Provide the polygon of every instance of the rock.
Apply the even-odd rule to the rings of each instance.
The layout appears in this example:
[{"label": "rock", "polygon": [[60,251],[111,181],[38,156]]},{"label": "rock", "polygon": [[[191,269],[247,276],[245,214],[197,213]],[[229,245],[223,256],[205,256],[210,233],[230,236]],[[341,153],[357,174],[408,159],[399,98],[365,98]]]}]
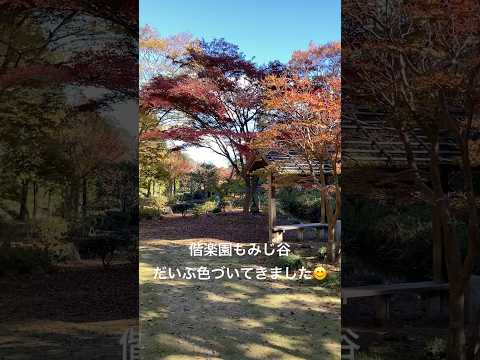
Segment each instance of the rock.
[{"label": "rock", "polygon": [[169,215],[173,215],[173,211],[171,207],[170,206],[166,206],[163,210],[164,214]]}]

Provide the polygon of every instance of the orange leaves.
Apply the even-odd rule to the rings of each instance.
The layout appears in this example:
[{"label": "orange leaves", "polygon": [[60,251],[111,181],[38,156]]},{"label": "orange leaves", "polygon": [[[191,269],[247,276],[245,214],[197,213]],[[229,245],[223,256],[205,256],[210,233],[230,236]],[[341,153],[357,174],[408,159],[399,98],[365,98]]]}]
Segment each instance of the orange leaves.
[{"label": "orange leaves", "polygon": [[308,159],[314,159],[318,161],[325,161],[334,160],[340,152],[340,111],[341,107],[340,78],[334,70],[336,65],[340,60],[339,43],[333,43],[323,46],[311,44],[308,50],[295,52],[289,65],[288,72],[283,75],[269,75],[264,80],[264,105],[271,114],[267,128],[255,138],[255,147],[263,149],[277,149],[281,151],[287,151],[291,149],[298,151]]},{"label": "orange leaves", "polygon": [[164,160],[165,165],[169,171],[168,172],[171,178],[174,178],[186,174],[190,172],[194,169],[194,165],[191,161],[187,159],[183,153],[179,152],[172,152]]},{"label": "orange leaves", "polygon": [[294,52],[289,63],[290,67],[297,72],[303,74],[307,74],[313,71],[326,76],[340,76],[340,62],[341,46],[339,42],[332,42],[324,45],[320,45],[310,42],[308,50],[299,50]]}]

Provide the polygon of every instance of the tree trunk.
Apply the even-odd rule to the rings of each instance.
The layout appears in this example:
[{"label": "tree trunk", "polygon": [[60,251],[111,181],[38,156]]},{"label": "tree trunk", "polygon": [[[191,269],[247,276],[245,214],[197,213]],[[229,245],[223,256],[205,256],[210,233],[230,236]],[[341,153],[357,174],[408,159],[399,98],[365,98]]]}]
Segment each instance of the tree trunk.
[{"label": "tree trunk", "polygon": [[334,263],[336,259],[336,252],[335,231],[335,224],[332,224],[329,220],[327,234],[328,234],[327,239],[327,261],[330,263]]},{"label": "tree trunk", "polygon": [[479,309],[476,315],[472,325],[471,338],[471,344],[469,348],[468,360],[480,360],[480,309]]},{"label": "tree trunk", "polygon": [[251,195],[250,196],[251,200],[250,211],[251,213],[256,214],[260,213],[258,198],[258,193],[257,189],[259,180],[258,176],[252,176],[250,184],[250,191]]},{"label": "tree trunk", "polygon": [[29,180],[22,180],[21,187],[20,205],[19,214],[19,220],[24,221],[26,221],[28,217],[27,200],[28,200]]},{"label": "tree trunk", "polygon": [[171,201],[174,197],[174,192],[175,194],[174,188],[174,184],[175,180],[173,179],[174,180],[169,180],[168,182],[167,189],[168,197]]},{"label": "tree trunk", "polygon": [[449,331],[447,351],[447,360],[466,360],[466,348],[465,325],[465,318],[464,295],[462,291],[456,286],[452,286],[454,281],[450,281],[449,310]]},{"label": "tree trunk", "polygon": [[62,191],[63,207],[63,216],[65,219],[69,219],[70,217],[69,195],[69,185],[67,184],[63,187]]},{"label": "tree trunk", "polygon": [[321,195],[321,217],[320,222],[322,223],[326,223],[326,199],[323,193]]},{"label": "tree trunk", "polygon": [[87,214],[87,209],[88,193],[88,182],[86,178],[84,178],[82,184],[82,217],[85,218],[86,218]]},{"label": "tree trunk", "polygon": [[33,183],[33,204],[32,215],[33,219],[36,219],[37,215],[37,210],[38,206],[37,202],[38,186],[37,182],[35,180]]},{"label": "tree trunk", "polygon": [[70,185],[70,201],[71,213],[70,211],[71,218],[76,219],[78,216],[79,205],[80,189],[80,182],[78,178],[74,177],[71,182]]},{"label": "tree trunk", "polygon": [[150,198],[151,196],[151,185],[152,181],[150,180],[148,180],[147,185],[147,197]]},{"label": "tree trunk", "polygon": [[50,217],[52,212],[51,209],[51,204],[52,190],[50,189],[48,190],[47,201],[47,209],[48,217]]},{"label": "tree trunk", "polygon": [[433,200],[436,205],[443,234],[444,248],[444,255],[447,268],[449,287],[449,327],[447,353],[447,360],[466,360],[465,308],[465,292],[468,287],[463,283],[465,279],[470,278],[471,272],[466,273],[463,268],[461,252],[459,245],[459,241],[456,235],[455,224],[452,218],[447,197],[445,191],[445,177],[440,168],[438,135],[432,138],[431,167],[431,178],[433,189]]},{"label": "tree trunk", "polygon": [[245,195],[243,207],[243,213],[245,214],[249,213],[249,211],[252,199],[251,198],[251,177],[247,175],[247,176],[244,177],[245,185]]}]

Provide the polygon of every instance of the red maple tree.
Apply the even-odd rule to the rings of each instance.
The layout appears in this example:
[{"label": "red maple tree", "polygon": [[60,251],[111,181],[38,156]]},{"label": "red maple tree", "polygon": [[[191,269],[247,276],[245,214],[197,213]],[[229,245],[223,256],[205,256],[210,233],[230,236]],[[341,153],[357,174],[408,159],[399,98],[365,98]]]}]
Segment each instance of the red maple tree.
[{"label": "red maple tree", "polygon": [[214,152],[226,158],[234,170],[245,182],[247,191],[243,211],[248,212],[254,190],[254,184],[246,168],[247,160],[251,152],[251,140],[258,129],[259,121],[264,111],[263,107],[261,79],[264,75],[264,71],[245,58],[236,46],[221,39],[210,42],[201,41],[189,48],[185,55],[176,60],[182,70],[179,74],[170,77],[161,75],[152,79],[141,91],[141,110],[147,113],[153,113],[164,120],[164,129],[143,133],[142,138],[160,137],[166,139],[182,141],[186,145],[191,145],[208,148]]}]

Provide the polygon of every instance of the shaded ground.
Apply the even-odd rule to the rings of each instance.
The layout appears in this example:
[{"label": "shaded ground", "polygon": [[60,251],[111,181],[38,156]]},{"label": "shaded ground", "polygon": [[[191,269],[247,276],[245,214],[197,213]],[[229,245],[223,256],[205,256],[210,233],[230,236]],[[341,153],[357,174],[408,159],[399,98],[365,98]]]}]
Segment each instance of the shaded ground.
[{"label": "shaded ground", "polygon": [[406,350],[411,360],[422,360],[426,358],[429,344],[436,340],[446,341],[447,335],[448,323],[445,316],[435,320],[428,318],[426,311],[426,302],[414,294],[393,295],[390,308],[391,320],[386,324],[378,324],[374,319],[375,311],[373,298],[351,299],[348,305],[344,305],[342,311],[342,322],[344,326],[352,330],[361,337],[356,342],[361,348],[359,354],[369,354],[374,359],[382,359],[403,360]]},{"label": "shaded ground", "polygon": [[[393,294],[390,303],[390,320],[385,324],[379,324],[375,319],[375,303],[373,297],[349,299],[348,303],[342,306],[342,325],[354,331],[360,337],[355,341],[360,347],[359,354],[361,359],[380,359],[403,360],[407,352],[409,360],[422,360],[432,358],[429,352],[429,345],[435,342],[441,342],[445,344],[447,338],[448,318],[447,313],[439,314],[436,319],[431,319],[427,313],[427,300],[415,293]],[[356,257],[353,262],[344,265],[355,269],[355,273],[341,274],[348,279],[348,286],[358,286],[370,283],[406,282],[406,280],[390,277],[365,265]],[[435,359],[442,359],[440,355]],[[352,256],[348,257],[352,262]]]},{"label": "shaded ground", "polygon": [[417,327],[405,324],[400,326],[392,325],[383,327],[371,326],[366,327],[360,326],[348,327],[352,330],[360,337],[356,342],[360,347],[356,359],[363,360],[405,360],[408,353],[408,360],[445,359],[441,356],[434,357],[430,349],[431,344],[441,340],[442,345],[436,347],[440,352],[446,347],[447,330],[433,326]]},{"label": "shaded ground", "polygon": [[197,267],[201,266],[238,268],[246,266],[262,266],[261,259],[250,257],[190,257],[189,244],[196,242],[232,242],[244,244],[255,242],[262,243],[268,238],[266,220],[263,216],[244,216],[238,213],[193,217],[174,216],[143,223],[141,227],[140,270],[142,360],[223,359],[229,360],[250,359],[294,360],[307,359],[340,359],[340,300],[337,292],[325,288],[313,280],[298,281],[286,280],[215,280],[207,281],[178,279],[170,280],[154,280],[153,275],[155,266],[180,267]]},{"label": "shaded ground", "polygon": [[118,264],[104,271],[98,261],[72,263],[68,266],[57,268],[53,273],[48,273],[4,278],[0,278],[0,360],[41,359],[121,359],[121,348],[118,341],[127,328],[136,326],[138,322],[137,272],[131,265]]}]

